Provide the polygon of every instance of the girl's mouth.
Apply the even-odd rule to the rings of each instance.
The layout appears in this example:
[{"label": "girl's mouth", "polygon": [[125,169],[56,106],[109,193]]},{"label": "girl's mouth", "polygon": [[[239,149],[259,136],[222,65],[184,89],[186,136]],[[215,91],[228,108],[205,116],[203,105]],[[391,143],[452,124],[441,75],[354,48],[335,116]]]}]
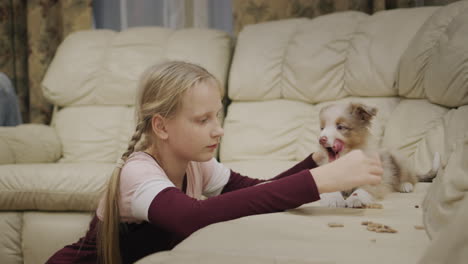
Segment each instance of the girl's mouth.
[{"label": "girl's mouth", "polygon": [[218,144],[214,144],[209,146],[208,147],[208,148],[213,149],[215,149],[216,148]]}]

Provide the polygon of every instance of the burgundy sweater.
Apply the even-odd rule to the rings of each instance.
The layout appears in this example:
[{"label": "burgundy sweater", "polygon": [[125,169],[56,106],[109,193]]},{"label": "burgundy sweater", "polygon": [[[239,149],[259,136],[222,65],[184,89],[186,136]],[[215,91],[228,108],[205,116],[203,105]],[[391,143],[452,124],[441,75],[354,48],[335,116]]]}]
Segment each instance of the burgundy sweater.
[{"label": "burgundy sweater", "polygon": [[[210,224],[239,218],[244,216],[277,212],[298,207],[303,204],[315,201],[320,199],[317,187],[309,170],[317,166],[309,155],[308,157],[291,168],[268,181],[250,178],[231,171],[230,177],[221,194],[204,200],[197,200],[188,196],[183,192],[174,187],[167,188],[160,192],[153,200],[149,209],[149,222],[144,222],[140,224],[131,224],[121,223],[120,228],[120,244],[123,263],[132,263],[152,253],[171,249],[194,232]],[[67,246],[55,253],[46,263],[51,264],[88,263],[97,263],[97,248],[96,244],[98,224],[98,218],[94,216],[86,235],[77,242]],[[184,182],[184,192],[186,187],[186,182]]]}]

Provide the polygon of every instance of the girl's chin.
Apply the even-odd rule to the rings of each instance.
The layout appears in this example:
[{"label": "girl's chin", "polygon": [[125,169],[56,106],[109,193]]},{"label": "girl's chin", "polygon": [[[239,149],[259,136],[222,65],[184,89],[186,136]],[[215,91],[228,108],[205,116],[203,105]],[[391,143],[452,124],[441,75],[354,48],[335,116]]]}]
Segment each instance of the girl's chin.
[{"label": "girl's chin", "polygon": [[200,162],[206,162],[210,160],[214,157],[214,152],[209,152],[211,153],[204,153],[199,155],[193,159],[193,161]]}]

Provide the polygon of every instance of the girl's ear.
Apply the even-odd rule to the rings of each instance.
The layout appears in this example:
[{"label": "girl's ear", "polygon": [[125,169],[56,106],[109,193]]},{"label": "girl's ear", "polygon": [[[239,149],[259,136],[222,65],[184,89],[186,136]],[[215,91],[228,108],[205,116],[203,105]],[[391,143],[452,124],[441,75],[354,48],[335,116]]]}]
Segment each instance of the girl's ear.
[{"label": "girl's ear", "polygon": [[151,120],[152,130],[155,135],[159,138],[163,140],[165,140],[169,137],[168,136],[166,125],[166,119],[159,114],[157,114],[153,116]]}]

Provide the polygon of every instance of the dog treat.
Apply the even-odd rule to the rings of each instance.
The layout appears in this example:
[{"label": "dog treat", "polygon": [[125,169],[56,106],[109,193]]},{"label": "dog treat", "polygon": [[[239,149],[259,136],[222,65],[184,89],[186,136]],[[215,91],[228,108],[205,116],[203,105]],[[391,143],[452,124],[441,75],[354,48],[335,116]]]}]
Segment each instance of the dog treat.
[{"label": "dog treat", "polygon": [[368,225],[367,230],[374,232],[381,233],[397,233],[397,231],[388,226],[384,225],[380,225],[376,226],[369,226]]},{"label": "dog treat", "polygon": [[374,232],[381,233],[397,233],[397,230],[394,229],[389,226],[383,224],[371,222],[372,221],[364,221],[360,224],[367,226],[367,230]]},{"label": "dog treat", "polygon": [[364,208],[375,209],[383,209],[383,205],[378,203],[372,203],[370,204],[369,204],[365,206],[364,207]]},{"label": "dog treat", "polygon": [[353,208],[362,209],[383,209],[383,205],[378,203],[371,203],[369,204],[357,207],[353,207]]},{"label": "dog treat", "polygon": [[339,227],[343,227],[345,226],[341,223],[334,222],[330,222],[329,224],[328,222],[328,226],[332,228]]},{"label": "dog treat", "polygon": [[415,208],[419,208],[419,205],[415,205]]},{"label": "dog treat", "polygon": [[414,228],[418,230],[423,230],[426,228],[423,226],[419,225],[415,225]]}]

